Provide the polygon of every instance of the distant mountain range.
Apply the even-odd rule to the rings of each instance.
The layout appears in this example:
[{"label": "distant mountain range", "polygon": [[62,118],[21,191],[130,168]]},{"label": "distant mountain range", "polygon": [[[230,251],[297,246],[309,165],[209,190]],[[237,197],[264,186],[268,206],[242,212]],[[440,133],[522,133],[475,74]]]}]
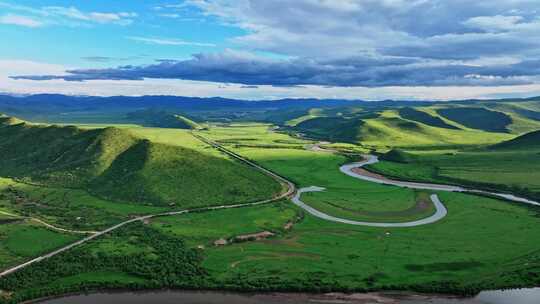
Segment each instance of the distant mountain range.
[{"label": "distant mountain range", "polygon": [[[208,98],[173,96],[144,96],[136,97],[120,96],[106,97],[45,94],[22,96],[7,95],[0,95],[0,112],[36,122],[61,123],[141,123],[141,119],[134,119],[138,114],[148,112],[158,113],[165,118],[179,115],[198,122],[207,121],[223,122],[240,121],[254,121],[267,122],[279,125],[290,124],[294,119],[307,120],[320,115],[310,115],[314,109],[322,109],[325,117],[356,117],[364,120],[364,117],[357,117],[356,113],[370,113],[393,109],[400,109],[400,115],[411,120],[438,127],[456,129],[460,126],[447,125],[438,117],[414,110],[423,107],[463,107],[488,108],[504,112],[510,112],[530,120],[540,120],[540,112],[536,106],[532,107],[526,104],[540,102],[540,97],[517,99],[440,101],[397,101],[393,100],[373,101],[333,99],[287,99],[251,101],[216,97]],[[449,109],[447,113],[441,113],[458,122],[463,114],[461,110]],[[481,126],[469,125],[465,122],[460,123],[467,127],[485,129]],[[143,125],[159,126],[154,122],[150,123],[145,118]],[[476,111],[469,111],[469,115],[477,116],[483,114]],[[342,137],[357,137],[353,134],[345,132]],[[343,124],[343,121],[336,124],[328,122],[336,127]],[[474,123],[477,119],[466,117]],[[168,119],[175,122],[179,123],[178,119]],[[315,122],[305,122],[310,125]]]},{"label": "distant mountain range", "polygon": [[21,110],[40,107],[42,111],[52,111],[56,109],[95,109],[106,108],[110,109],[121,108],[135,109],[156,107],[161,108],[174,108],[180,110],[209,110],[237,108],[242,109],[266,109],[287,108],[338,107],[361,106],[417,106],[438,103],[463,103],[510,102],[522,102],[540,100],[540,97],[517,99],[506,99],[478,100],[474,99],[450,101],[406,101],[390,100],[374,101],[331,99],[288,99],[252,101],[217,97],[207,98],[159,95],[134,97],[124,96],[101,97],[93,96],[73,96],[53,94],[43,94],[19,96],[5,94],[0,96],[0,111],[7,113],[6,109]]}]

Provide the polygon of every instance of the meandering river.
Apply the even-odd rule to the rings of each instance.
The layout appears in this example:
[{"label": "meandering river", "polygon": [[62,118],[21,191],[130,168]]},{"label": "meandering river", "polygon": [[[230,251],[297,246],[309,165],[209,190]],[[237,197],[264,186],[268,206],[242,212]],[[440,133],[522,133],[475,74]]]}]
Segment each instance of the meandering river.
[{"label": "meandering river", "polygon": [[[140,304],[152,303],[159,304],[227,304],[231,303],[238,304],[302,304],[325,303],[360,304],[375,304],[379,303],[390,304],[540,304],[540,288],[525,289],[485,291],[472,298],[461,298],[430,295],[419,295],[399,293],[392,294],[384,293],[374,293],[347,295],[341,294],[312,295],[308,294],[286,294],[282,293],[270,294],[244,294],[213,292],[164,291],[139,293],[134,292],[112,293],[98,293],[87,295],[77,295],[38,302],[44,304],[65,304],[69,303],[86,304]],[[461,192],[472,191],[459,187],[441,185],[405,182],[379,178],[366,174],[361,174],[352,170],[379,161],[376,157],[370,156],[366,161],[342,166],[340,170],[347,175],[373,182],[411,188]],[[511,201],[538,205],[540,203],[509,195],[494,193],[489,194],[503,197]],[[319,191],[324,189],[316,187],[310,187],[299,191],[293,200],[295,199],[301,203],[299,199],[302,192]],[[445,216],[447,211],[441,203],[440,211],[444,210],[444,215],[429,221],[430,223]],[[434,203],[438,202],[437,197],[432,197]],[[317,212],[313,211],[314,215],[321,217]],[[387,226],[396,224],[382,223]],[[419,224],[412,221],[413,226]],[[365,224],[374,225],[374,223],[361,223]],[[482,191],[472,190],[478,192],[487,193]],[[308,209],[307,204],[303,209]]]}]

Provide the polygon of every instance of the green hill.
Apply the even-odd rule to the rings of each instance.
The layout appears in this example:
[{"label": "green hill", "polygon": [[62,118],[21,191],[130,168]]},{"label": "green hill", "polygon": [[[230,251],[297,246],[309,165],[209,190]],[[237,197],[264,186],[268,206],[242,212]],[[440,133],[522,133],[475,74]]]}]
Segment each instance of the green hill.
[{"label": "green hill", "polygon": [[184,129],[190,129],[199,130],[203,128],[203,127],[194,121],[184,116],[178,115],[174,115],[175,120],[176,118],[177,124],[182,124]]},{"label": "green hill", "polygon": [[458,108],[448,108],[438,109],[437,113],[445,118],[456,122],[466,127],[473,129],[477,129],[492,132],[500,132],[507,133],[509,132],[508,128],[513,122],[511,117],[503,112],[493,111],[484,108],[470,107],[462,107]]},{"label": "green hill", "polygon": [[70,126],[66,127],[30,124],[3,117],[0,124],[0,155],[0,176],[15,178],[24,181],[48,186],[77,188],[84,189],[103,198],[119,201],[156,205],[175,205],[185,207],[252,201],[270,197],[280,189],[280,185],[267,176],[228,158],[216,156],[183,147],[151,142],[136,136],[126,129],[111,128],[86,130]]},{"label": "green hill", "polygon": [[[442,147],[450,147],[475,145],[494,144],[512,138],[511,134],[493,133],[471,129],[444,128],[432,126],[427,124],[402,118],[397,110],[387,110],[379,113],[369,112],[351,118],[341,117],[320,117],[307,120],[289,129],[312,138],[339,142],[360,143],[367,147],[385,150],[400,147],[417,147],[421,146]],[[446,123],[441,118],[440,122]]]},{"label": "green hill", "polygon": [[274,192],[280,191],[280,186],[268,177],[248,167],[231,160],[213,157],[196,151],[180,147],[153,143],[147,140],[142,140],[118,157],[106,172],[91,184],[92,191],[103,197],[115,200],[126,200],[142,202],[152,202],[158,204],[173,204],[185,207],[192,207],[228,203],[234,203],[250,201],[271,197]]},{"label": "green hill", "polygon": [[439,117],[433,116],[427,113],[410,107],[402,108],[397,111],[401,117],[405,119],[414,121],[422,123],[430,126],[435,127],[450,129],[460,129],[457,127],[449,124],[444,121]]},{"label": "green hill", "polygon": [[4,114],[0,114],[0,127],[5,126],[14,125],[23,123],[23,121],[12,117],[7,116]]},{"label": "green hill", "polygon": [[143,110],[134,112],[127,114],[127,118],[132,121],[143,125],[149,127],[167,128],[188,129],[188,130],[195,129],[203,129],[200,125],[194,121],[186,117],[181,115],[173,114],[163,111],[148,109],[150,110]]},{"label": "green hill", "polygon": [[356,118],[350,119],[339,117],[318,117],[299,122],[293,129],[296,131],[303,133],[312,138],[352,143],[357,142],[359,134],[359,130],[363,123],[361,119]]},{"label": "green hill", "polygon": [[42,125],[33,125],[21,122],[17,124],[8,123],[0,125],[0,152],[3,156],[0,160],[0,175],[28,179],[36,182],[71,187],[80,187],[106,170],[117,156],[123,152],[136,142],[135,138],[126,131],[113,128],[94,130],[82,130],[75,127],[65,127]]},{"label": "green hill", "polygon": [[491,146],[490,149],[497,150],[523,150],[532,149],[536,150],[540,148],[540,130],[534,131],[520,136],[513,139]]},{"label": "green hill", "polygon": [[393,149],[380,156],[381,161],[382,160],[389,161],[400,163],[410,163],[417,159],[415,155],[414,155],[398,149]]}]

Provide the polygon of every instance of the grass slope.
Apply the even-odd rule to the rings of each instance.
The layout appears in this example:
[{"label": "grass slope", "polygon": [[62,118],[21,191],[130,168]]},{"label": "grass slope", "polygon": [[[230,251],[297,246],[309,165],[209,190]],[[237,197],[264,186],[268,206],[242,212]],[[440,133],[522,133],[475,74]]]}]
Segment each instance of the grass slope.
[{"label": "grass slope", "polygon": [[444,148],[444,149],[475,145],[495,143],[512,138],[509,135],[497,133],[490,133],[482,131],[469,129],[465,130],[442,128],[430,126],[425,124],[403,119],[399,116],[397,111],[391,110],[383,111],[380,117],[364,120],[365,123],[360,131],[361,135],[359,139],[361,144],[372,147],[379,150],[386,150],[397,147],[420,148]]},{"label": "grass slope", "polygon": [[22,220],[17,222],[7,223],[0,223],[0,269],[4,269],[26,260],[55,249],[74,241],[78,239],[78,236],[59,233],[44,228],[27,221]]},{"label": "grass slope", "polygon": [[397,111],[401,117],[405,119],[414,121],[418,122],[434,127],[449,129],[459,129],[458,127],[451,125],[447,123],[439,117],[433,116],[427,113],[410,107],[402,108]]},{"label": "grass slope", "polygon": [[359,119],[350,119],[338,117],[318,117],[302,121],[294,127],[295,130],[306,134],[311,137],[321,139],[344,142],[357,142],[359,130],[363,123],[363,121]]},{"label": "grass slope", "polygon": [[[410,115],[408,116],[397,110],[387,110],[377,113],[369,112],[355,115],[351,118],[341,117],[319,117],[304,121],[289,129],[315,139],[351,143],[359,143],[365,147],[378,150],[386,150],[396,147],[453,148],[476,145],[497,143],[511,138],[510,135],[471,129],[462,129],[449,123],[441,118],[419,110],[404,110]],[[405,115],[409,119],[404,119],[400,114]],[[435,123],[444,127],[433,126]],[[414,111],[414,119],[411,118]]]},{"label": "grass slope", "polygon": [[528,135],[525,140],[511,141],[485,149],[480,149],[469,151],[463,151],[455,153],[429,152],[424,153],[395,151],[391,151],[382,157],[384,161],[370,166],[371,170],[390,176],[408,180],[445,183],[463,185],[473,188],[482,188],[502,192],[510,192],[530,197],[534,199],[540,199],[540,180],[537,175],[540,170],[540,148],[522,144],[525,141],[530,143]]},{"label": "grass slope", "polygon": [[70,126],[66,127],[39,125],[33,125],[25,123],[13,124],[13,120],[3,118],[3,122],[0,126],[0,136],[3,140],[0,144],[0,152],[4,156],[0,160],[0,176],[16,178],[26,182],[37,183],[47,186],[78,188],[84,189],[101,197],[111,200],[164,206],[173,204],[179,207],[193,207],[197,206],[252,201],[270,197],[280,189],[280,185],[267,176],[226,157],[213,155],[184,147],[158,143],[138,137],[126,129],[111,128],[99,129],[82,129]]},{"label": "grass slope", "polygon": [[130,113],[127,114],[127,119],[136,122],[140,123],[145,126],[150,127],[169,128],[186,129],[190,130],[195,129],[203,129],[200,125],[194,121],[184,116],[161,111],[151,110],[143,110]]},{"label": "grass slope", "polygon": [[[486,289],[537,286],[540,282],[540,231],[538,227],[539,208],[460,193],[438,193],[450,213],[444,219],[434,224],[411,228],[388,228],[358,227],[325,221],[306,214],[291,204],[287,203],[152,219],[148,224],[139,223],[127,226],[73,250],[37,264],[0,281],[0,289],[11,293],[11,302],[16,303],[26,299],[66,292],[106,288],[191,289],[225,289],[249,291],[308,291],[312,292],[386,290],[413,290],[427,292],[470,294]],[[339,165],[349,160],[339,155],[288,148],[239,147],[229,142],[228,147],[294,181],[301,187],[315,185],[327,187],[325,192],[307,194],[303,197],[308,204],[335,203],[356,213],[367,211],[374,212],[403,211],[408,209],[418,200],[426,200],[429,193],[370,183],[348,177],[338,171]],[[432,171],[446,173],[448,169],[455,169],[456,174],[484,173],[487,177],[503,178],[499,173],[515,175],[510,180],[522,176],[518,183],[528,180],[534,182],[535,167],[540,161],[528,158],[511,160],[504,157],[515,158],[518,152],[497,152],[481,150],[456,155],[438,152],[396,152],[403,163],[380,162],[411,176],[429,176]],[[228,128],[222,127],[208,130],[203,134],[214,139],[267,145],[276,141],[297,141],[282,134],[270,132],[267,126],[253,125],[235,126]],[[275,232],[275,236],[265,240],[235,243],[224,246],[212,246],[214,240],[263,230]],[[185,134],[178,130],[162,133],[141,128],[136,132],[149,138],[158,138],[161,144]],[[486,172],[492,163],[499,164],[493,169],[501,172]],[[462,164],[477,165],[467,169],[454,167]],[[291,219],[296,221],[293,227],[283,228]],[[519,152],[525,157],[531,157],[531,153]],[[524,175],[522,169],[529,170],[530,176]]]},{"label": "grass slope", "polygon": [[540,150],[540,130],[538,131],[534,131],[523,135],[508,141],[507,141],[491,146],[490,149],[499,150]]},{"label": "grass slope", "polygon": [[463,107],[459,108],[446,108],[438,109],[437,113],[446,118],[469,128],[493,132],[509,132],[508,126],[512,124],[512,118],[508,115],[504,113],[490,110],[484,108],[470,107]]},{"label": "grass slope", "polygon": [[0,141],[0,151],[3,156],[0,160],[0,175],[33,180],[35,182],[71,187],[80,187],[104,172],[118,156],[134,144],[138,139],[123,130],[112,128],[89,130],[82,130],[75,127],[65,127],[45,125],[33,125],[22,122],[15,124],[4,123],[0,125],[0,137],[4,140]]},{"label": "grass slope", "polygon": [[224,203],[234,203],[252,201],[270,197],[273,192],[279,191],[279,184],[275,183],[268,177],[248,167],[226,160],[212,157],[189,149],[161,144],[157,144],[144,140],[135,145],[117,158],[108,170],[91,184],[92,191],[103,197],[114,200],[124,200],[181,206],[185,208]]}]

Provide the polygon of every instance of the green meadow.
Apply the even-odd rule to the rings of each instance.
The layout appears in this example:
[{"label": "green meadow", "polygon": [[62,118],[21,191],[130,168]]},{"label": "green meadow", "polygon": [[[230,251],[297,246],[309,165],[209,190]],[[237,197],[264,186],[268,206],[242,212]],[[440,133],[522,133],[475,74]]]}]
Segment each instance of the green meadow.
[{"label": "green meadow", "polygon": [[[30,294],[46,295],[55,292],[60,285],[64,291],[77,290],[82,286],[93,288],[104,286],[120,288],[211,288],[253,290],[312,291],[360,291],[388,289],[402,289],[429,292],[448,292],[468,294],[484,289],[536,285],[540,269],[540,258],[538,244],[532,241],[540,236],[537,226],[538,210],[491,199],[452,193],[438,193],[450,212],[448,217],[437,223],[423,227],[385,229],[353,226],[327,222],[306,214],[289,230],[279,229],[300,211],[289,205],[262,206],[250,208],[243,213],[241,209],[221,211],[158,219],[148,224],[132,225],[60,256],[24,270],[14,279],[0,281],[0,288],[7,290],[19,289],[17,296],[23,299]],[[277,235],[265,240],[234,243],[224,246],[214,246],[210,243],[217,238],[257,232],[271,228]],[[166,266],[174,256],[167,255],[174,245],[184,256],[175,255],[178,260],[174,263],[183,273],[178,273]],[[162,269],[157,277],[144,270],[143,265],[149,269]],[[63,262],[62,272],[50,271]],[[47,283],[39,280],[47,275]]]},{"label": "green meadow", "polygon": [[453,153],[419,153],[409,152],[410,162],[399,162],[385,161],[369,166],[371,170],[401,179],[432,182],[444,182],[452,184],[459,184],[468,186],[521,194],[535,198],[539,197],[540,189],[540,180],[537,175],[540,170],[540,149],[529,152],[521,150],[516,151],[500,150],[465,151]]},{"label": "green meadow", "polygon": [[[485,125],[462,124],[453,116],[434,107],[423,107],[403,111],[387,109],[358,118],[358,110],[341,111],[339,126],[358,124],[358,129],[338,134],[339,139],[321,146],[338,152],[333,153],[309,150],[310,145],[326,138],[325,133],[337,119],[322,121],[336,114],[330,111],[308,111],[280,126],[255,122],[204,123],[205,128],[193,130],[125,125],[115,129],[89,124],[57,130],[44,125],[35,130],[33,125],[17,126],[19,122],[11,121],[0,128],[13,142],[26,138],[26,132],[61,132],[71,148],[70,158],[39,146],[23,149],[22,166],[5,167],[0,182],[0,210],[25,216],[37,217],[62,227],[85,229],[102,229],[133,216],[187,208],[256,201],[268,198],[280,191],[280,185],[269,177],[228,157],[194,137],[192,133],[210,139],[303,187],[314,186],[324,187],[325,191],[302,194],[302,201],[332,216],[355,220],[378,222],[404,222],[429,217],[435,210],[428,196],[434,193],[371,183],[346,176],[338,170],[341,165],[356,160],[369,151],[380,154],[383,160],[369,168],[395,178],[497,189],[517,194],[533,196],[540,191],[537,166],[540,149],[535,148],[536,134],[520,136],[515,130],[534,130],[535,123],[528,118],[512,119],[501,129],[481,130]],[[485,289],[537,286],[540,282],[539,208],[468,194],[439,192],[439,196],[449,214],[437,223],[411,228],[377,228],[346,225],[315,218],[286,200],[265,205],[153,218],[143,223],[134,223],[0,280],[0,290],[10,292],[12,303],[33,298],[83,290],[116,289],[224,289],[248,291],[306,291],[310,292],[388,290],[407,290],[441,293],[472,294]],[[0,216],[1,257],[5,267],[39,255],[74,240],[80,236],[54,232],[29,221],[9,221],[9,215]],[[271,231],[267,238],[242,240],[237,237]],[[41,152],[47,166],[35,165]],[[96,145],[101,147],[79,157],[77,151],[87,151]],[[15,157],[15,152],[3,145],[6,156]],[[305,126],[323,126],[310,133]],[[499,114],[481,111],[482,118]],[[217,240],[227,240],[227,244],[217,244]]]},{"label": "green meadow", "polygon": [[369,290],[386,289],[412,289],[426,291],[466,292],[486,288],[495,288],[537,284],[540,264],[539,246],[532,239],[539,237],[540,231],[536,228],[538,211],[500,201],[460,194],[439,193],[449,211],[449,216],[436,224],[416,228],[382,229],[335,224],[308,216],[282,239],[217,248],[210,251],[204,265],[227,286],[233,287],[238,280],[245,281],[247,286],[300,288],[310,286],[322,291],[338,288],[346,290],[361,289]]},{"label": "green meadow", "polygon": [[214,241],[221,239],[228,240],[239,235],[249,234],[267,231],[277,234],[282,234],[286,231],[285,226],[289,223],[293,223],[298,220],[300,212],[287,202],[282,202],[264,206],[233,209],[228,210],[189,214],[185,216],[178,216],[155,218],[151,223],[152,227],[164,233],[179,237],[185,240],[187,244],[194,246],[212,247]]},{"label": "green meadow", "polygon": [[64,234],[49,230],[31,222],[23,220],[9,223],[0,220],[0,268],[5,268],[49,252],[64,245],[66,245],[77,240],[79,236]]}]

